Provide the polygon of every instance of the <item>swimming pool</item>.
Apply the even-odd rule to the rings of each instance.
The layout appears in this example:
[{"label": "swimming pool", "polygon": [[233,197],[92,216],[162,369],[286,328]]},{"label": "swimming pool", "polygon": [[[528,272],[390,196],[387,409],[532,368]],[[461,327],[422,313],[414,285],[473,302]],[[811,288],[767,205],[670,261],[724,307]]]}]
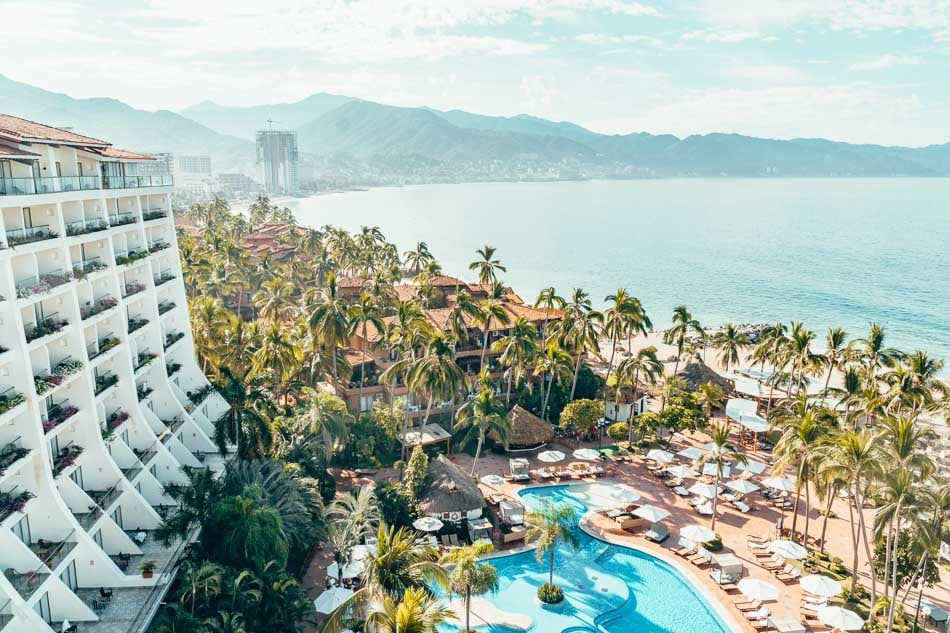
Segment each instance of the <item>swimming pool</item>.
[{"label": "swimming pool", "polygon": [[[568,547],[558,548],[554,582],[564,589],[566,600],[555,608],[542,607],[536,599],[537,588],[547,580],[547,565],[538,563],[533,550],[495,558],[490,561],[498,570],[499,589],[496,595],[484,597],[502,611],[528,615],[532,620],[531,633],[727,633],[729,629],[693,586],[671,565],[647,553],[602,541],[579,531],[581,547],[576,552]],[[585,502],[592,497],[590,487],[604,484],[537,486],[520,492],[523,499],[529,507],[543,497],[559,503],[567,502],[578,508],[579,516],[590,508]],[[483,624],[478,630],[498,632],[511,630],[498,626],[487,627]],[[454,631],[456,626],[441,626],[439,631]]]}]

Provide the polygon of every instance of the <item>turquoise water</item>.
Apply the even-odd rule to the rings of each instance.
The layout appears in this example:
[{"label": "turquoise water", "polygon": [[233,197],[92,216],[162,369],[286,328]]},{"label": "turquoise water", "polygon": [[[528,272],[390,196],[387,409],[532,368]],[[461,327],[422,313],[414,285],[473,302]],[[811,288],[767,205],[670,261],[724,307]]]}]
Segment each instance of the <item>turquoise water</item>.
[{"label": "turquoise water", "polygon": [[[555,582],[565,590],[565,602],[557,609],[542,608],[535,598],[538,587],[547,581],[547,564],[538,562],[533,551],[493,559],[491,563],[499,570],[500,586],[497,595],[485,597],[503,611],[529,615],[533,621],[532,633],[725,633],[729,630],[688,582],[668,564],[648,554],[603,542],[579,531],[581,545],[579,551],[561,546],[556,555]],[[572,495],[570,486],[550,486],[523,491],[521,495],[529,506],[543,496],[558,502],[568,502],[578,508],[579,514],[587,510],[584,494]],[[501,633],[509,630],[499,627],[483,628],[479,629]],[[454,626],[446,626],[439,630],[452,631]]]},{"label": "turquoise water", "polygon": [[667,326],[672,308],[683,302],[705,323],[800,320],[821,333],[830,325],[840,325],[856,336],[863,334],[871,321],[885,323],[891,344],[910,349],[920,347],[950,361],[950,179],[676,179],[666,180],[430,185],[321,196],[290,202],[302,223],[318,226],[330,223],[351,229],[376,224],[403,250],[425,240],[448,273],[466,276],[476,248],[489,242],[509,269],[505,278],[528,300],[541,288],[552,284],[565,296],[574,286],[585,288],[597,302],[622,285],[641,299],[658,328]]}]

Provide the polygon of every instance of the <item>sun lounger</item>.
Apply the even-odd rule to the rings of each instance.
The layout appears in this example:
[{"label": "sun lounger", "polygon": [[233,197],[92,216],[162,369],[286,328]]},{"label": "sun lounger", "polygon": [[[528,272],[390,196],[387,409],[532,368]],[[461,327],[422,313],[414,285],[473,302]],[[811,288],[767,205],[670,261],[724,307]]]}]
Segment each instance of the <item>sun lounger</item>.
[{"label": "sun lounger", "polygon": [[656,543],[662,543],[669,535],[669,531],[665,526],[658,524],[654,524],[644,535],[646,539]]},{"label": "sun lounger", "polygon": [[794,568],[788,572],[779,572],[774,574],[777,579],[785,583],[790,582],[796,581],[800,578],[801,574],[800,570]]},{"label": "sun lounger", "polygon": [[551,479],[556,477],[556,474],[544,468],[539,468],[537,471],[538,475],[540,476],[542,480],[546,480]]},{"label": "sun lounger", "polygon": [[688,554],[692,554],[696,550],[696,545],[690,541],[681,537],[678,541],[676,545],[670,548],[672,552],[679,556],[684,556]]},{"label": "sun lounger", "polygon": [[687,497],[691,495],[690,494],[687,489],[681,486],[673,488],[673,492],[679,496],[683,497]]},{"label": "sun lounger", "polygon": [[762,605],[762,601],[759,599],[752,600],[748,600],[738,601],[733,603],[736,608],[740,611],[746,611],[753,612],[759,609]]},{"label": "sun lounger", "polygon": [[760,544],[766,544],[770,542],[770,539],[766,537],[754,535],[747,535],[746,538],[747,541]]},{"label": "sun lounger", "polygon": [[750,512],[752,508],[747,504],[741,501],[736,500],[732,502],[732,505],[742,513],[746,513]]},{"label": "sun lounger", "polygon": [[710,564],[711,560],[711,554],[703,548],[699,548],[696,554],[687,558],[691,563],[698,567],[701,567],[705,565]]},{"label": "sun lounger", "polygon": [[668,479],[663,482],[665,486],[672,489],[678,487],[682,487],[682,483],[683,483],[681,479]]},{"label": "sun lounger", "polygon": [[696,512],[703,516],[712,516],[713,514],[712,504],[707,502],[706,504],[695,507]]},{"label": "sun lounger", "polygon": [[770,617],[770,611],[764,606],[753,612],[743,612],[743,615],[747,620],[752,621],[764,619]]},{"label": "sun lounger", "polygon": [[750,622],[751,625],[757,630],[764,631],[768,630],[772,628],[771,622],[769,618],[765,618]]}]

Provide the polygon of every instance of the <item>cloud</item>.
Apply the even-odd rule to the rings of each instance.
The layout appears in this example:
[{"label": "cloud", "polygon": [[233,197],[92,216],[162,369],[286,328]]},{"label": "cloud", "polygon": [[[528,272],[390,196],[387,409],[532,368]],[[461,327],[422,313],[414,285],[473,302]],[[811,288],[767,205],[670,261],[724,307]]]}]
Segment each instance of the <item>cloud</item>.
[{"label": "cloud", "polygon": [[799,83],[805,80],[805,75],[799,69],[792,66],[779,64],[741,64],[729,68],[723,73],[729,78],[775,84],[792,84]]},{"label": "cloud", "polygon": [[729,43],[736,43],[756,39],[765,39],[764,33],[757,31],[716,30],[705,30],[701,29],[687,32],[681,36],[683,40],[690,41],[695,41]]},{"label": "cloud", "polygon": [[662,39],[655,37],[645,35],[633,34],[615,35],[599,33],[582,33],[573,37],[575,41],[592,45],[603,46],[609,45],[614,46],[624,44],[647,44],[656,47],[662,47],[664,43]]},{"label": "cloud", "polygon": [[855,71],[873,71],[891,68],[896,66],[911,65],[917,65],[923,63],[919,57],[902,55],[889,54],[885,54],[862,62],[851,64],[848,68]]}]

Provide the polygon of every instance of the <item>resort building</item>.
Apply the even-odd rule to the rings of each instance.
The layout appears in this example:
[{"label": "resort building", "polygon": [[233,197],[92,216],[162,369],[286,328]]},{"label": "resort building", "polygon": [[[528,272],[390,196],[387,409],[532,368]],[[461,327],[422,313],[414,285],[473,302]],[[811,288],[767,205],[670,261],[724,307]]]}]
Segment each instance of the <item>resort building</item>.
[{"label": "resort building", "polygon": [[113,148],[108,142],[10,116],[0,115],[0,569],[0,628],[6,633],[37,633],[70,630],[107,633],[143,631],[163,596],[185,542],[164,548],[152,535],[174,502],[167,487],[187,483],[181,468],[221,463],[212,440],[213,422],[226,413],[228,404],[209,386],[195,359],[170,203],[172,181],[168,173],[147,174],[154,158]]}]

